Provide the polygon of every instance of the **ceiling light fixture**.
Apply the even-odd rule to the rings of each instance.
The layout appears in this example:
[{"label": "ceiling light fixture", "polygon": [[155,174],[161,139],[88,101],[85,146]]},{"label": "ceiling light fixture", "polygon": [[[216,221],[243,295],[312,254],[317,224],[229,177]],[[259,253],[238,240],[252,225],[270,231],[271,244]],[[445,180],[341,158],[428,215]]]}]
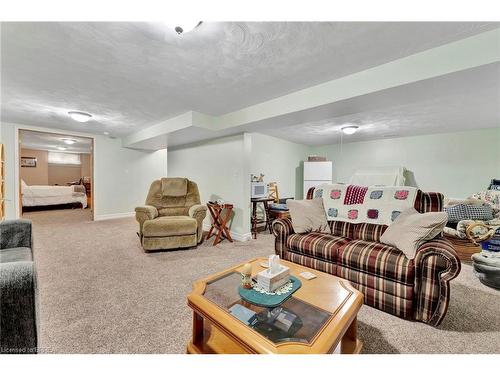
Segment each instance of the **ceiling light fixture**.
[{"label": "ceiling light fixture", "polygon": [[359,127],[355,125],[351,125],[349,126],[345,126],[341,128],[342,132],[347,135],[351,135],[357,132],[357,131]]},{"label": "ceiling light fixture", "polygon": [[68,144],[69,145],[75,144],[77,141],[73,139],[65,138],[63,139],[62,139],[64,143]]},{"label": "ceiling light fixture", "polygon": [[85,122],[89,121],[92,117],[92,115],[88,113],[79,111],[69,111],[68,114],[72,119],[78,122]]},{"label": "ceiling light fixture", "polygon": [[62,146],[58,146],[57,149],[62,151],[67,150],[67,147]]},{"label": "ceiling light fixture", "polygon": [[182,22],[172,23],[168,24],[168,26],[175,30],[176,33],[180,35],[181,34],[185,34],[193,30],[199,26],[202,22],[202,21],[195,22],[191,21],[187,21],[189,22]]},{"label": "ceiling light fixture", "polygon": [[105,131],[102,133],[107,136],[107,135],[111,134],[109,132]]}]

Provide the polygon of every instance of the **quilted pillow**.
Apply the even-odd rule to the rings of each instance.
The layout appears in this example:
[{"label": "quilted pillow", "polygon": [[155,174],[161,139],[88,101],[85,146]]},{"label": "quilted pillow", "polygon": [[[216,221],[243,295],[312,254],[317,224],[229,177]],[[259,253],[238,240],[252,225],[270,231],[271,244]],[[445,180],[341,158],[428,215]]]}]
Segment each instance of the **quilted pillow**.
[{"label": "quilted pillow", "polygon": [[493,210],[491,206],[487,205],[458,204],[449,207],[445,207],[444,211],[448,214],[449,218],[448,223],[457,223],[463,220],[481,220],[485,221],[493,219]]}]

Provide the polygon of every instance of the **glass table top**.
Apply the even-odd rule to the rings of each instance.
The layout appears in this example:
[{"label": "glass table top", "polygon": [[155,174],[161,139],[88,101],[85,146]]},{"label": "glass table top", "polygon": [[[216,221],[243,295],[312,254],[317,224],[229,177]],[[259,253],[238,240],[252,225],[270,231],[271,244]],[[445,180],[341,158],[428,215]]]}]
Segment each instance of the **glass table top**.
[{"label": "glass table top", "polygon": [[245,313],[245,316],[252,316],[246,321],[240,320],[254,330],[274,343],[287,342],[296,342],[311,343],[318,332],[329,319],[331,314],[326,311],[293,297],[288,298],[284,303],[277,307],[273,308],[268,308],[254,305],[240,298],[238,288],[241,283],[241,275],[237,272],[232,272],[208,283],[203,296],[229,313],[236,308]]}]

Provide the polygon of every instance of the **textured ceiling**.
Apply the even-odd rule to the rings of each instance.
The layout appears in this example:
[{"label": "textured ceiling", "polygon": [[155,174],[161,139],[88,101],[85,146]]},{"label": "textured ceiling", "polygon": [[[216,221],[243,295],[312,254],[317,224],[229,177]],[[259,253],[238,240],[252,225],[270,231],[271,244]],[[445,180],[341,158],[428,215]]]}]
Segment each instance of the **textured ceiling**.
[{"label": "textured ceiling", "polygon": [[[2,23],[1,44],[2,121],[23,123],[93,133],[107,131],[116,136],[122,136],[190,110],[216,115],[231,111],[346,75],[497,27],[495,23],[352,23],[203,23],[193,32],[179,37],[163,24],[141,23]],[[66,116],[67,110],[83,110],[94,114],[94,120],[83,124],[72,121]]]},{"label": "textured ceiling", "polygon": [[[260,129],[259,132],[298,143],[313,145],[326,145],[340,142],[341,136],[344,143],[405,136],[449,132],[485,128],[500,127],[500,62],[487,65],[410,84],[355,98],[338,104],[335,109],[340,115],[319,121],[305,122],[287,127]],[[348,125],[356,125],[360,127],[354,135],[342,135],[341,128]]]},{"label": "textured ceiling", "polygon": [[[89,138],[70,136],[34,131],[21,131],[20,143],[23,148],[62,152],[56,148],[59,146],[63,146],[68,148],[63,152],[83,153],[91,153],[91,148],[92,140]],[[78,141],[72,145],[68,145],[63,142],[63,138],[68,138]]]}]

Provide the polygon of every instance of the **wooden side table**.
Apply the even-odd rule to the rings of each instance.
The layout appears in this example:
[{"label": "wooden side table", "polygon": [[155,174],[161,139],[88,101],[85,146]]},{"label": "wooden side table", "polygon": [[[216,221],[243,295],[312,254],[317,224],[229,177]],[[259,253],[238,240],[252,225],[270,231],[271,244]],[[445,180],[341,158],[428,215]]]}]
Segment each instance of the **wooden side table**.
[{"label": "wooden side table", "polygon": [[206,241],[210,238],[215,235],[215,239],[212,246],[214,246],[221,242],[224,239],[226,239],[233,243],[227,224],[231,216],[233,208],[233,204],[226,203],[221,205],[216,203],[207,203],[207,207],[210,214],[212,218],[212,222],[211,227],[208,233],[207,232]]},{"label": "wooden side table", "polygon": [[[265,229],[270,228],[269,217],[269,202],[273,202],[275,200],[272,198],[251,198],[252,208],[252,215],[251,219],[252,227],[252,236],[255,240],[257,236],[257,224],[265,223]],[[257,217],[257,207],[258,203],[263,203],[265,212],[265,218],[259,220]]]}]

